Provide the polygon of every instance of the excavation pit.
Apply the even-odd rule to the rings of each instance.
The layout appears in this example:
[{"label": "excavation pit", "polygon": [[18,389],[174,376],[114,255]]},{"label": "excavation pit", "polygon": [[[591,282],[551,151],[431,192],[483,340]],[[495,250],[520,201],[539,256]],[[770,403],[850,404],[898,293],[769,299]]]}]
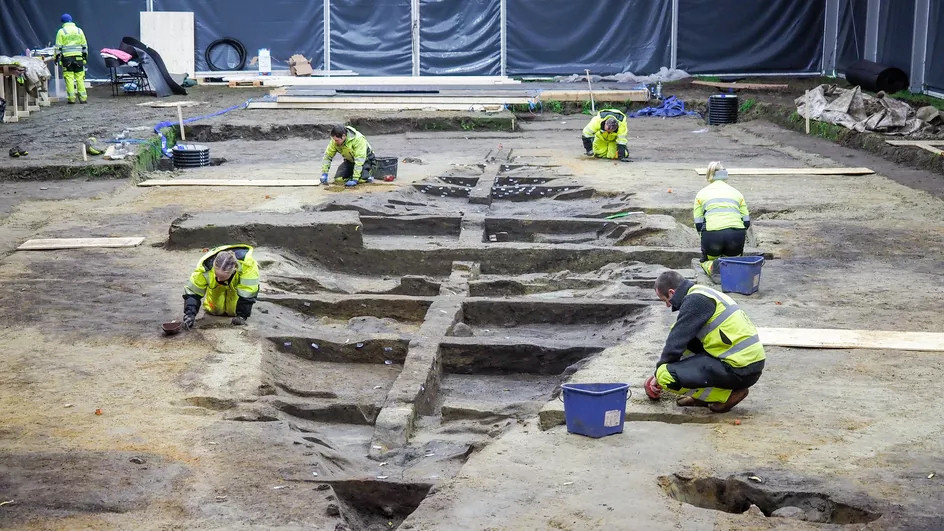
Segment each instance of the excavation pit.
[{"label": "excavation pit", "polygon": [[393,363],[402,364],[406,357],[409,339],[385,339],[381,338],[365,339],[355,339],[346,343],[308,337],[296,337],[280,336],[268,338],[280,352],[289,353],[302,358],[313,361],[342,363]]},{"label": "excavation pit", "polygon": [[813,522],[844,525],[869,523],[883,516],[879,512],[858,507],[834,500],[830,495],[794,488],[782,490],[753,474],[723,478],[690,478],[675,474],[657,478],[660,485],[673,499],[698,507],[732,513],[744,513],[753,505],[757,506],[765,516],[791,518]]},{"label": "excavation pit", "polygon": [[424,483],[405,483],[370,480],[346,480],[325,482],[332,486],[340,505],[340,515],[351,530],[378,531],[395,529],[416,509],[429,493],[433,485]]}]

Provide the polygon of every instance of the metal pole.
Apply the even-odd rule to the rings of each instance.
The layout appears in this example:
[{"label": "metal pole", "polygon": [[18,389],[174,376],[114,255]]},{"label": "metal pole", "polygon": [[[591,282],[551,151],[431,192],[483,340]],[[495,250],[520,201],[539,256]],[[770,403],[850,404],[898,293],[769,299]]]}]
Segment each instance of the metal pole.
[{"label": "metal pole", "polygon": [[412,76],[420,76],[420,11],[419,0],[411,0],[411,22],[412,60]]},{"label": "metal pole", "polygon": [[323,25],[324,41],[323,60],[324,64],[323,69],[330,74],[331,66],[331,58],[330,47],[331,39],[330,35],[331,29],[330,20],[331,16],[330,9],[330,0],[323,0]]},{"label": "metal pole", "polygon": [[865,43],[864,60],[877,61],[877,49],[878,41],[879,21],[881,4],[881,0],[868,0],[866,27]]},{"label": "metal pole", "polygon": [[835,76],[836,70],[836,60],[838,51],[839,5],[839,0],[826,0],[822,70],[823,74]]},{"label": "metal pole", "polygon": [[672,0],[672,4],[670,42],[670,48],[671,52],[670,61],[670,69],[675,70],[677,67],[677,56],[678,34],[678,24],[679,0]]},{"label": "metal pole", "polygon": [[506,0],[500,0],[500,76],[507,76],[507,5]]},{"label": "metal pole", "polygon": [[923,92],[924,88],[929,20],[930,0],[916,0],[913,32],[912,55],[910,80],[911,82],[909,89],[912,93],[916,93]]}]

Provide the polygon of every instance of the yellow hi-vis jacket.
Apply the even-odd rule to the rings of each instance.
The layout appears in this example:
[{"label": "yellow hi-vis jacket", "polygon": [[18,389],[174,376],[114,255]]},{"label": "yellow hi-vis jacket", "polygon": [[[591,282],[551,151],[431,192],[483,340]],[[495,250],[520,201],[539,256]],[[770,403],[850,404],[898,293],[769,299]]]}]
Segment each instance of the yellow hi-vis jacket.
[{"label": "yellow hi-vis jacket", "polygon": [[58,30],[56,38],[56,52],[58,56],[67,57],[81,57],[87,53],[87,41],[83,31],[72,22],[67,22]]},{"label": "yellow hi-vis jacket", "polygon": [[359,179],[362,171],[363,166],[367,158],[370,146],[365,136],[352,127],[347,126],[347,137],[339,148],[333,139],[329,137],[329,142],[324,155],[321,174],[328,173],[332,161],[336,153],[340,152],[343,158],[354,163],[353,175],[353,179]]},{"label": "yellow hi-vis jacket", "polygon": [[[712,316],[695,336],[702,344],[704,349],[708,354],[721,360],[733,367],[738,368],[765,360],[765,353],[756,328],[744,311],[739,308],[735,301],[728,296],[711,288],[696,284],[689,289],[686,295],[695,293],[707,296],[715,301],[716,307]],[[694,353],[687,350],[683,354],[683,358]]]},{"label": "yellow hi-vis jacket", "polygon": [[[237,303],[240,298],[255,299],[259,290],[259,275],[258,266],[252,255],[253,247],[242,244],[222,246],[212,249],[201,258],[195,270],[185,286],[185,295],[194,295],[203,298],[203,308],[208,314],[235,316]],[[218,283],[213,269],[213,263],[217,254],[225,250],[232,250],[236,255],[238,266],[232,278],[225,284]]]},{"label": "yellow hi-vis jacket", "polygon": [[740,192],[723,181],[714,181],[699,191],[694,202],[693,214],[694,224],[704,223],[706,231],[716,231],[730,228],[745,229],[745,222],[750,221],[749,211],[743,196]]},{"label": "yellow hi-vis jacket", "polygon": [[[627,146],[627,120],[624,113],[615,109],[604,109],[594,116],[583,130],[582,135],[587,138],[593,137],[608,142],[615,142],[619,145]],[[618,122],[618,129],[614,132],[607,132],[602,129],[604,121],[610,117],[615,118]]]}]

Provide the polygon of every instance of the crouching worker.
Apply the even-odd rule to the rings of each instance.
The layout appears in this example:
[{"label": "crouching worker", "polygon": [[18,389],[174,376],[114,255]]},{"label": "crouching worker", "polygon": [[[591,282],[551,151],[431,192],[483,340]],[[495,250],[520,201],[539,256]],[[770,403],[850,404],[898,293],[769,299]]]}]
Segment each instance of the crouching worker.
[{"label": "crouching worker", "polygon": [[643,385],[650,399],[657,400],[665,389],[680,396],[675,403],[680,406],[695,406],[708,407],[712,412],[721,413],[727,412],[749,395],[749,388],[759,380],[765,364],[765,354],[756,329],[752,322],[730,297],[707,287],[695,284],[674,271],[666,271],[658,277],[655,284],[656,295],[679,316],[668,336],[654,376],[650,376]]},{"label": "crouching worker", "polygon": [[364,182],[373,182],[373,178],[370,174],[375,158],[370,145],[365,136],[351,126],[335,125],[330,132],[331,137],[323,158],[321,181],[323,185],[328,183],[328,172],[335,154],[340,153],[344,160],[338,168],[335,174],[335,181],[344,182],[346,186],[351,187]]},{"label": "crouching worker", "polygon": [[591,119],[582,132],[582,140],[586,155],[599,158],[618,159],[629,162],[627,146],[627,122],[626,115],[617,109],[604,109]]},{"label": "crouching worker", "polygon": [[727,170],[718,162],[711,162],[707,169],[706,177],[709,184],[699,191],[694,201],[693,214],[695,228],[701,234],[701,268],[717,283],[718,271],[715,266],[717,258],[724,257],[742,256],[747,232],[751,222],[748,207],[742,194],[726,182],[728,175]]},{"label": "crouching worker", "polygon": [[185,287],[184,300],[185,299],[183,325],[188,328],[193,327],[202,299],[204,311],[210,315],[232,316],[232,325],[245,325],[250,315],[259,290],[259,273],[257,264],[252,255],[253,248],[248,245],[239,244],[222,246],[212,249],[201,258]]}]

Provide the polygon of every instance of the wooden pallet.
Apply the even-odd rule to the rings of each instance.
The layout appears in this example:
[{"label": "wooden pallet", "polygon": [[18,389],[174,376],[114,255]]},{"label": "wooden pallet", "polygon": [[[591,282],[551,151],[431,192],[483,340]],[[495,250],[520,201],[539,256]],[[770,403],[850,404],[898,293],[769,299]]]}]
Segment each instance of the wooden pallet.
[{"label": "wooden pallet", "polygon": [[228,87],[232,88],[245,87],[263,87],[263,80],[242,81],[232,80],[228,82]]}]

